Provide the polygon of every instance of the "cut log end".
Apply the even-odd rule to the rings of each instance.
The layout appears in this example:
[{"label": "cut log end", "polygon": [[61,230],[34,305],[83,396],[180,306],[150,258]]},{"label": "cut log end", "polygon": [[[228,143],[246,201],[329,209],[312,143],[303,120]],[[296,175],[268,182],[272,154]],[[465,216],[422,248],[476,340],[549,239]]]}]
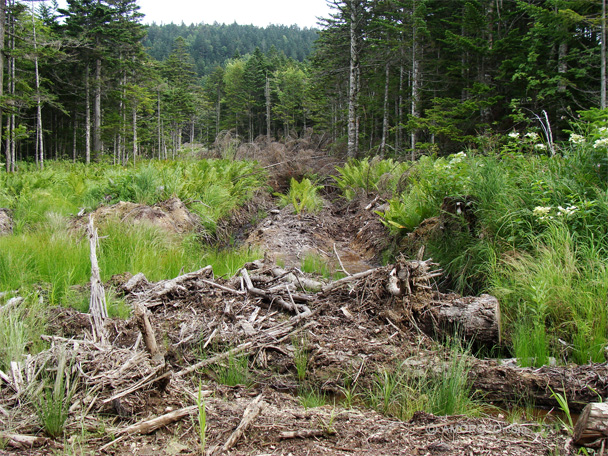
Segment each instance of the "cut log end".
[{"label": "cut log end", "polygon": [[498,300],[490,295],[482,295],[478,297],[457,297],[446,295],[439,295],[435,300],[434,305],[420,314],[418,318],[423,328],[427,333],[445,337],[460,334],[464,339],[472,341],[478,344],[490,346],[500,344],[501,340],[500,327],[500,306]]},{"label": "cut log end", "polygon": [[585,446],[602,439],[608,438],[608,403],[589,403],[583,410],[575,426],[573,438],[574,443],[578,445]]}]

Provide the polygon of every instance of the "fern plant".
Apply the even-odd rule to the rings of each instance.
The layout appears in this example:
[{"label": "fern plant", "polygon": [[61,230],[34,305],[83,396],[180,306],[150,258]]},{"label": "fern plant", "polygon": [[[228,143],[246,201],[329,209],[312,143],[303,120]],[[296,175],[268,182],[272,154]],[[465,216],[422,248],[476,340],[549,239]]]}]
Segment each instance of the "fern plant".
[{"label": "fern plant", "polygon": [[310,179],[305,178],[300,182],[293,178],[292,177],[290,184],[290,189],[286,195],[276,194],[279,198],[282,206],[292,205],[296,214],[300,214],[305,211],[314,213],[320,211],[323,206],[323,200],[318,193],[322,186],[313,184]]}]

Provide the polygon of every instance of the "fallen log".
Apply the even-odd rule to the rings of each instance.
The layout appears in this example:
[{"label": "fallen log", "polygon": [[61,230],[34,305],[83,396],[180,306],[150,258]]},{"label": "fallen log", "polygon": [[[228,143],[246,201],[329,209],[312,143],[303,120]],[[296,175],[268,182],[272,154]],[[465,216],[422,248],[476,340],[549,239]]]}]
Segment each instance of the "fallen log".
[{"label": "fallen log", "polygon": [[7,446],[20,450],[30,450],[35,447],[47,446],[53,449],[62,449],[64,446],[52,439],[38,436],[25,435],[19,434],[4,434],[0,433],[0,439],[5,441]]},{"label": "fallen log", "polygon": [[574,428],[573,437],[573,441],[576,445],[585,446],[590,446],[599,440],[608,438],[608,403],[591,403],[586,405],[578,419]]},{"label": "fallen log", "polygon": [[553,392],[562,394],[568,401],[569,407],[572,412],[579,412],[588,404],[597,401],[598,397],[608,397],[608,364],[590,364],[571,367],[567,366],[544,366],[540,368],[524,368],[500,365],[494,360],[474,360],[473,358],[472,366],[469,376],[473,391],[479,391],[485,402],[516,403],[524,398],[538,407],[556,408],[560,406],[554,397]]},{"label": "fallen log", "polygon": [[414,317],[423,331],[428,334],[440,338],[450,337],[457,334],[468,341],[473,341],[477,344],[491,346],[501,344],[500,323],[500,306],[498,301],[495,297],[485,294],[478,297],[462,297],[455,295],[445,295],[436,293],[428,305],[423,310],[414,313]]}]

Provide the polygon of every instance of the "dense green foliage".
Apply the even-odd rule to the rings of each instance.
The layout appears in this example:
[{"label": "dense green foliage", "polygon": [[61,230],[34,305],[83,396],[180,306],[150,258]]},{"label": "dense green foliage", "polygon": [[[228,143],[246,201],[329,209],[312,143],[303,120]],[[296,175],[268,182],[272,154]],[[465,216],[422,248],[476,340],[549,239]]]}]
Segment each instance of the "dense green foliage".
[{"label": "dense green foliage", "polygon": [[175,41],[179,36],[185,40],[199,76],[209,75],[215,67],[224,65],[226,61],[238,55],[252,55],[257,47],[265,54],[273,52],[300,62],[304,61],[312,51],[314,42],[318,35],[318,30],[302,28],[295,26],[271,25],[264,27],[257,27],[252,25],[224,24],[208,24],[189,25],[181,24],[169,24],[161,25],[153,24],[147,27],[147,35],[143,41],[143,45],[154,60],[165,61],[171,53]]},{"label": "dense green foliage", "polygon": [[[479,145],[492,140],[493,134],[529,124],[542,131],[537,116],[544,120],[543,110],[558,134],[575,115],[577,110],[600,106],[601,2],[580,0],[542,0],[497,2],[486,0],[343,0],[336,3],[335,13],[322,30],[313,59],[318,100],[325,106],[320,124],[337,139],[345,138],[348,120],[346,107],[351,101],[349,74],[354,65],[356,89],[352,99],[356,112],[359,149],[376,149],[381,153],[410,151],[415,148],[417,152],[436,151],[442,154],[457,152],[462,144]],[[543,136],[542,141],[549,143],[551,138]],[[354,60],[351,43],[357,52]]]},{"label": "dense green foliage", "polygon": [[[427,156],[422,158],[405,171],[401,170],[389,176],[393,181],[401,177],[402,185],[394,191],[382,216],[388,225],[399,235],[413,231],[426,219],[428,224],[418,234],[424,237],[428,255],[440,264],[447,274],[446,287],[465,293],[489,292],[499,298],[507,344],[523,363],[544,364],[549,357],[581,363],[602,361],[608,336],[608,311],[604,303],[608,288],[608,232],[605,221],[608,216],[608,182],[605,171],[608,131],[605,118],[577,126],[576,130],[586,134],[573,133],[558,155],[530,155],[530,140],[534,135],[512,135],[503,145],[485,154],[463,152],[446,157]],[[456,214],[441,212],[444,198],[461,198],[465,196],[473,203],[470,213]],[[339,171],[338,185],[344,186],[344,177],[368,173],[369,161],[351,161]],[[348,190],[370,187],[361,178],[358,184],[349,183]]]}]

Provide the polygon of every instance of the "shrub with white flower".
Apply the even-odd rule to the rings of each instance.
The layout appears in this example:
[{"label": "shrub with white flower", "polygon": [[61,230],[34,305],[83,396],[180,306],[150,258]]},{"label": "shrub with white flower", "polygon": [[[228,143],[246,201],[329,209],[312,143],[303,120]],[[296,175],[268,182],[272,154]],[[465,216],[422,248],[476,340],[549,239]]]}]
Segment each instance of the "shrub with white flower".
[{"label": "shrub with white flower", "polygon": [[515,132],[510,132],[508,135],[509,138],[514,139],[518,139],[520,136],[520,134],[521,133],[513,131]]},{"label": "shrub with white flower", "polygon": [[465,152],[462,151],[458,153],[451,155],[450,162],[450,164],[456,164],[462,162],[467,156]]},{"label": "shrub with white flower", "polygon": [[571,134],[569,140],[571,143],[576,144],[581,144],[585,143],[585,137],[581,135],[577,134]]},{"label": "shrub with white flower", "polygon": [[525,138],[533,142],[535,142],[539,140],[539,135],[535,132],[529,132],[525,134]]},{"label": "shrub with white flower", "polygon": [[600,135],[607,135],[608,133],[608,127],[603,126],[605,127],[599,127],[598,131]]},{"label": "shrub with white flower", "polygon": [[549,220],[553,218],[553,217],[549,215],[552,210],[552,207],[536,206],[533,211],[533,214],[538,220],[543,221]]},{"label": "shrub with white flower", "polygon": [[534,147],[536,150],[540,150],[544,151],[548,149],[547,148],[546,144],[540,143],[536,144],[535,143]]},{"label": "shrub with white flower", "polygon": [[563,206],[558,206],[558,212],[557,214],[558,216],[567,218],[573,215],[579,210],[577,206],[572,205],[565,208],[561,207]]},{"label": "shrub with white flower", "polygon": [[608,138],[602,138],[597,140],[596,140],[593,145],[593,148],[596,149],[600,148],[604,148],[608,147]]}]

